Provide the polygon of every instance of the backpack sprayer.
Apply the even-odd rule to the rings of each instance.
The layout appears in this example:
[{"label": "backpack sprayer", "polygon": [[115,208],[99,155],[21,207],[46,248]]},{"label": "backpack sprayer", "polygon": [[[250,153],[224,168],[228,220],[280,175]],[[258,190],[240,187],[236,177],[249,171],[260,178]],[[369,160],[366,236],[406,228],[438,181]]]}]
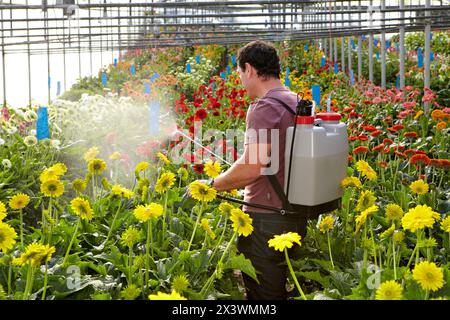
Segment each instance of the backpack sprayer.
[{"label": "backpack sprayer", "polygon": [[[347,129],[346,124],[340,121],[341,117],[339,113],[326,112],[314,114],[313,109],[316,103],[306,100],[298,99],[295,113],[284,101],[271,97],[269,98],[275,100],[287,110],[294,115],[294,125],[288,128],[286,132],[285,159],[285,183],[283,188],[275,175],[266,175],[283,204],[282,209],[260,204],[250,203],[234,198],[221,195],[217,195],[218,198],[253,207],[268,210],[285,215],[295,215],[313,219],[326,212],[332,211],[340,207],[342,192],[340,182],[346,177],[348,149]],[[201,145],[201,144],[183,134],[187,138],[222,160],[226,161]],[[188,197],[186,193],[180,206],[184,204]]]}]

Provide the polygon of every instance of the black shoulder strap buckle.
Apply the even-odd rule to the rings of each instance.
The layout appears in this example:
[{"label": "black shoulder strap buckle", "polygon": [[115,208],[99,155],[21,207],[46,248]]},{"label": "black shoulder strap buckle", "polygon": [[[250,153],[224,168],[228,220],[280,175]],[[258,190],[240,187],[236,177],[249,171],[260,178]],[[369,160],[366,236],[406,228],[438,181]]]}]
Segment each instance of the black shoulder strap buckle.
[{"label": "black shoulder strap buckle", "polygon": [[283,210],[279,212],[283,215],[286,214],[286,211],[295,211],[292,206],[289,202],[286,195],[283,190],[282,186],[280,184],[276,175],[267,175],[267,177],[282,203]]}]

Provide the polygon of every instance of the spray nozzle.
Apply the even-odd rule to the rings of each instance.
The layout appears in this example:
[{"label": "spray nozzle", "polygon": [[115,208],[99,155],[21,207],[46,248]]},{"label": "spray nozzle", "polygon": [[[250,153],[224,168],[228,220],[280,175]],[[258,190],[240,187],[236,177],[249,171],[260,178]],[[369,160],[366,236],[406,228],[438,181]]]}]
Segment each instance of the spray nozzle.
[{"label": "spray nozzle", "polygon": [[298,102],[297,107],[297,111],[300,117],[301,116],[312,116],[312,111],[313,105],[311,101],[302,99]]}]

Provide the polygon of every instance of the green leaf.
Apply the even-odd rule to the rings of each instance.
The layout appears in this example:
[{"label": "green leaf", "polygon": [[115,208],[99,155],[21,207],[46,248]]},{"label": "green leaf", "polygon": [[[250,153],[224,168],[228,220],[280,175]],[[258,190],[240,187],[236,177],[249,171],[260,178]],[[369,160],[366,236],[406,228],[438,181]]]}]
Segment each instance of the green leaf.
[{"label": "green leaf", "polygon": [[244,254],[240,254],[234,256],[225,263],[223,267],[223,270],[232,269],[238,269],[245,273],[246,274],[259,283],[259,282],[257,278],[256,271],[252,264],[250,260],[245,258]]},{"label": "green leaf", "polygon": [[299,276],[303,277],[307,279],[315,281],[322,285],[323,288],[325,288],[329,287],[330,282],[328,276],[324,276],[317,270],[315,271],[310,271],[296,272],[295,274]]}]

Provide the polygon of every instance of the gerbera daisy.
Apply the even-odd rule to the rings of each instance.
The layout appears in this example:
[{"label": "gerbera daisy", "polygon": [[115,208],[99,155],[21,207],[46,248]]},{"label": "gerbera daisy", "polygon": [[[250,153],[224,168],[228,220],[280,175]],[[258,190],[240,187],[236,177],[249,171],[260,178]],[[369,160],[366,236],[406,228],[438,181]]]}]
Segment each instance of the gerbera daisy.
[{"label": "gerbera daisy", "polygon": [[231,214],[230,219],[233,223],[233,229],[238,232],[238,235],[243,235],[245,238],[253,232],[252,220],[249,215],[245,213],[241,210],[237,208],[235,208],[231,210]]},{"label": "gerbera daisy", "polygon": [[191,196],[195,199],[199,201],[209,202],[215,199],[216,197],[216,190],[213,188],[203,183],[196,181],[195,181],[189,185],[189,189]]},{"label": "gerbera daisy", "polygon": [[171,172],[164,172],[158,180],[155,186],[155,191],[159,193],[163,193],[165,192],[172,187],[175,181],[175,174],[174,174]]},{"label": "gerbera daisy", "polygon": [[43,194],[48,197],[60,197],[64,192],[64,186],[62,182],[58,180],[47,180],[41,184],[41,188],[40,189]]},{"label": "gerbera daisy", "polygon": [[90,205],[89,201],[82,198],[76,198],[72,200],[71,201],[71,207],[75,214],[81,218],[90,221],[93,217],[93,211]]},{"label": "gerbera daisy", "polygon": [[14,244],[16,243],[15,239],[17,238],[17,234],[14,229],[7,224],[0,221],[0,250],[4,253],[6,253],[9,249],[13,248]]},{"label": "gerbera daisy", "polygon": [[162,215],[164,210],[162,206],[159,204],[155,203],[151,203],[148,205],[140,205],[135,208],[133,212],[134,216],[141,222],[145,222],[152,218],[156,218]]},{"label": "gerbera daisy", "polygon": [[207,175],[212,178],[217,178],[215,177],[219,176],[221,169],[220,163],[215,161],[209,160],[209,161],[205,163],[204,170]]},{"label": "gerbera daisy", "polygon": [[282,252],[286,249],[292,247],[294,243],[301,245],[301,236],[297,233],[293,232],[289,232],[284,234],[274,236],[273,238],[268,241],[269,247],[273,247],[275,251],[276,250]]},{"label": "gerbera daisy", "polygon": [[96,175],[100,175],[106,170],[107,166],[105,161],[101,159],[93,159],[89,161],[88,166],[88,170],[91,174]]},{"label": "gerbera daisy", "polygon": [[18,210],[22,209],[26,207],[30,201],[30,197],[28,195],[22,194],[17,194],[12,197],[9,202],[9,206],[14,210]]},{"label": "gerbera daisy", "polygon": [[443,276],[443,272],[442,268],[437,267],[435,263],[426,261],[418,263],[415,267],[412,272],[413,276],[413,279],[417,281],[424,290],[436,291],[442,287],[444,283]]},{"label": "gerbera daisy", "polygon": [[382,283],[376,292],[376,300],[400,300],[402,297],[403,288],[400,284],[393,280],[392,280]]}]

